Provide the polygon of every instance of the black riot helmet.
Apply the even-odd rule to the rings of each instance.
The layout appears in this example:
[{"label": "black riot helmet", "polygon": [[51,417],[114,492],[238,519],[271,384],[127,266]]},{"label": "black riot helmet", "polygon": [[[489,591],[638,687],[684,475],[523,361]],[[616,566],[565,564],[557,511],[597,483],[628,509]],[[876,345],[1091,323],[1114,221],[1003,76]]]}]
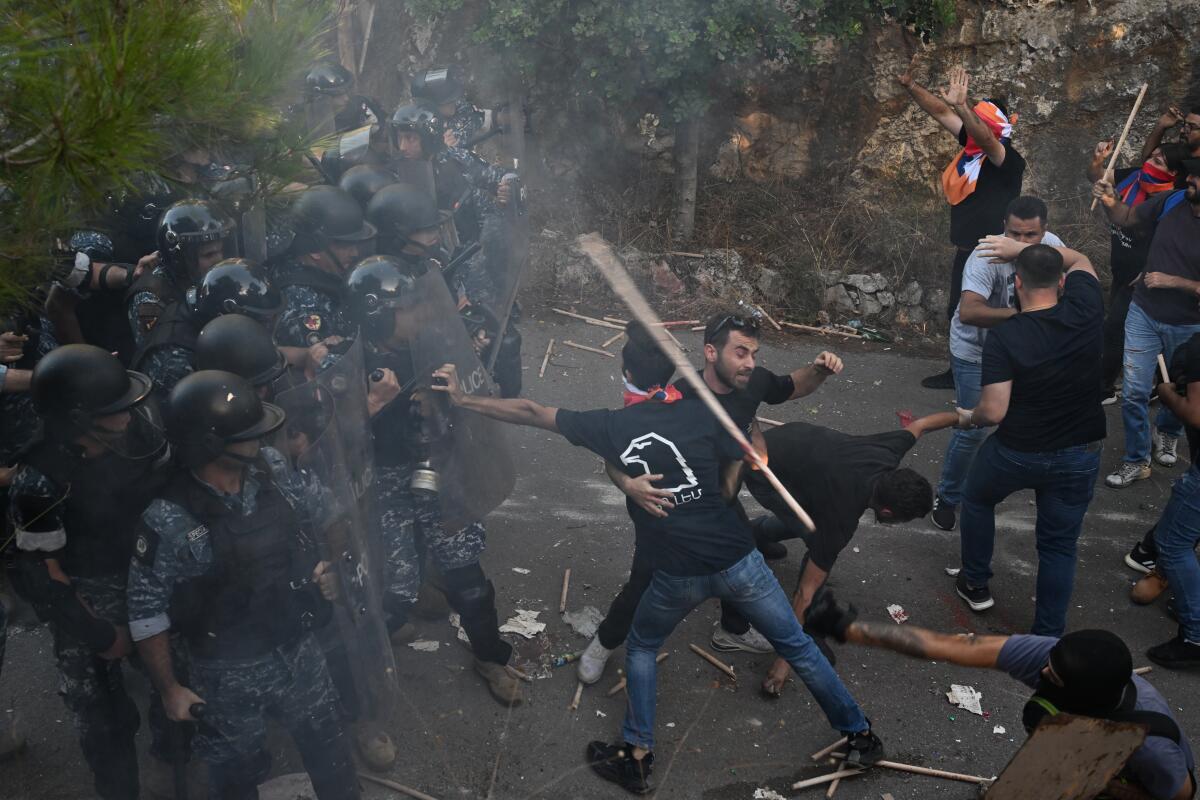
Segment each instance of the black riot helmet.
[{"label": "black riot helmet", "polygon": [[272,285],[265,270],[252,260],[240,258],[229,258],[221,261],[205,274],[198,285],[188,291],[187,300],[189,308],[202,324],[224,314],[242,314],[262,320],[271,320],[279,311],[283,304],[281,295]]},{"label": "black riot helmet", "polygon": [[420,136],[424,158],[430,158],[445,147],[444,134],[446,127],[444,121],[433,111],[414,104],[405,104],[396,109],[389,122],[393,147],[398,151],[396,135],[403,131],[414,132]]},{"label": "black riot helmet", "polygon": [[365,221],[363,211],[356,200],[348,192],[336,186],[321,185],[308,188],[295,200],[291,209],[295,234],[292,251],[301,254],[328,252],[333,242],[354,243],[367,243],[376,236],[376,230],[370,223]]},{"label": "black riot helmet", "polygon": [[260,439],[280,428],[285,420],[284,410],[275,405],[262,402],[255,388],[244,378],[230,372],[214,370],[194,372],[179,382],[169,395],[167,419],[167,438],[177,449],[186,467],[194,468],[212,462],[223,455],[228,444]]},{"label": "black riot helmet", "polygon": [[200,279],[195,249],[200,245],[224,240],[233,234],[234,224],[217,205],[209,201],[197,199],[186,199],[177,202],[168,207],[159,219],[156,235],[156,246],[161,261],[176,278],[182,278],[190,282]]},{"label": "black riot helmet", "polygon": [[399,252],[415,232],[438,229],[443,222],[443,216],[427,192],[411,184],[398,183],[382,188],[371,200],[367,207],[367,218],[377,229],[381,238],[381,249],[387,252]]},{"label": "black riot helmet", "polygon": [[394,173],[382,166],[374,164],[359,164],[348,169],[342,176],[338,183],[339,188],[347,192],[365,209],[375,194],[385,187],[397,182],[398,178]]},{"label": "black riot helmet", "polygon": [[347,280],[347,301],[350,314],[371,341],[382,342],[391,337],[394,331],[395,309],[415,307],[418,300],[414,265],[390,255],[375,255],[362,260],[354,268]]},{"label": "black riot helmet", "polygon": [[106,350],[87,344],[69,344],[54,349],[39,361],[33,370],[31,394],[35,409],[48,423],[47,430],[67,440],[73,439],[91,430],[95,418],[127,411],[143,401],[151,391],[151,380],[142,373],[126,370],[118,358]]},{"label": "black riot helmet", "polygon": [[195,366],[197,370],[221,370],[233,373],[249,381],[253,386],[258,387],[272,383],[284,373],[287,365],[283,354],[276,346],[269,331],[263,325],[251,318],[236,314],[229,314],[212,320],[205,325],[198,336],[195,348]]},{"label": "black riot helmet", "polygon": [[424,106],[433,108],[450,103],[456,103],[464,96],[465,84],[458,67],[452,67],[431,69],[410,78],[410,91],[414,100]]},{"label": "black riot helmet", "polygon": [[324,63],[313,67],[307,74],[305,78],[305,94],[310,95],[334,95],[347,94],[353,82],[353,75],[349,70],[337,63]]}]

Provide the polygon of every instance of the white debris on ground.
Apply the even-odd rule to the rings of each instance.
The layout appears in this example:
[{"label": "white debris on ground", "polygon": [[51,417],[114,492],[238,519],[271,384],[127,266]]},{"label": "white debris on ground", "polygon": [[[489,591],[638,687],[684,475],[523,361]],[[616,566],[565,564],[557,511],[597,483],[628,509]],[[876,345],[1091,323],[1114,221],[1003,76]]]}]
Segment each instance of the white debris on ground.
[{"label": "white debris on ground", "polygon": [[461,624],[461,620],[460,615],[454,612],[451,612],[448,619],[451,625],[456,628],[458,640],[467,644],[470,645],[470,641],[469,638]]},{"label": "white debris on ground", "polygon": [[546,624],[536,619],[541,612],[523,609],[516,609],[516,616],[510,618],[498,629],[502,633],[514,633],[528,639],[532,639],[545,630]]},{"label": "white debris on ground", "polygon": [[439,649],[441,642],[434,640],[417,640],[409,643],[409,647],[420,652],[435,652]]},{"label": "white debris on ground", "polygon": [[901,605],[896,604],[892,604],[887,607],[887,610],[890,616],[898,625],[908,621],[909,617],[906,611]]},{"label": "white debris on ground", "polygon": [[526,575],[530,574],[531,571],[529,569],[518,567],[512,567],[511,570],[515,573]]},{"label": "white debris on ground", "polygon": [[980,716],[984,716],[981,706],[982,694],[971,686],[952,684],[946,695],[948,700],[951,704]]},{"label": "white debris on ground", "polygon": [[756,789],[753,796],[753,800],[788,800],[784,796],[770,789],[760,787]]},{"label": "white debris on ground", "polygon": [[580,636],[589,639],[595,636],[599,625],[604,620],[604,614],[594,606],[585,606],[575,611],[568,611],[562,614],[562,620],[567,624]]}]

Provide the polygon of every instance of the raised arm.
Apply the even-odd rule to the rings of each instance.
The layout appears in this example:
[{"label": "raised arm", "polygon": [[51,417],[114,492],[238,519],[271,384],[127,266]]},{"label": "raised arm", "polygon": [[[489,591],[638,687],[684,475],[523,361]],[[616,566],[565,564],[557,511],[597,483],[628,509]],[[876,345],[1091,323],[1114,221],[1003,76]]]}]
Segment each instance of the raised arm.
[{"label": "raised arm", "polygon": [[[982,257],[994,263],[1007,263],[1015,260],[1022,250],[1032,245],[1000,235],[990,235],[980,239],[979,252]],[[1046,245],[1053,247],[1062,255],[1064,274],[1076,271],[1084,271],[1096,278],[1095,270],[1089,259],[1082,253],[1069,248]]]},{"label": "raised arm", "polygon": [[1009,637],[944,634],[910,625],[899,626],[891,623],[879,623],[857,622],[857,611],[853,606],[838,603],[827,587],[816,594],[805,618],[805,627],[809,632],[832,637],[843,643],[847,642],[883,648],[919,659],[942,661],[968,667],[995,668],[1002,648]]},{"label": "raised arm", "polygon": [[1110,222],[1128,231],[1134,231],[1142,228],[1142,223],[1138,218],[1133,207],[1122,202],[1116,193],[1112,183],[1105,178],[1101,178],[1094,183],[1092,193],[1094,198],[1098,200]]},{"label": "raised arm", "polygon": [[511,399],[503,399],[470,395],[463,391],[453,364],[445,364],[433,373],[435,380],[432,389],[445,393],[454,405],[507,423],[540,428],[558,434],[556,419],[558,409],[543,406],[533,401],[521,398]]},{"label": "raised arm", "polygon": [[969,99],[969,76],[962,67],[957,67],[951,71],[949,84],[943,95],[944,100],[960,119],[968,134],[983,151],[991,162],[997,167],[1002,165],[1005,159],[1005,150],[1002,143],[998,140],[991,130],[978,116],[973,109]]},{"label": "raised arm", "polygon": [[923,87],[912,78],[910,64],[910,69],[898,77],[897,81],[905,88],[921,109],[934,119],[956,138],[963,127],[963,122],[953,109],[930,91]]},{"label": "raised arm", "polygon": [[1086,171],[1086,176],[1090,182],[1095,183],[1103,178],[1108,159],[1110,157],[1114,143],[1112,140],[1099,142],[1095,147],[1092,158]]},{"label": "raised arm", "polygon": [[959,315],[963,324],[983,328],[990,328],[1012,317],[1017,313],[1016,309],[1008,307],[996,308],[989,306],[985,297],[973,291],[963,289],[960,300]]},{"label": "raised arm", "polygon": [[794,386],[794,391],[789,399],[793,400],[813,393],[819,388],[829,376],[840,374],[844,367],[842,360],[836,355],[827,351],[822,351],[811,364],[793,371],[791,376]]},{"label": "raised arm", "polygon": [[1184,115],[1177,106],[1171,105],[1160,117],[1151,133],[1144,144],[1140,156],[1142,162],[1148,160],[1155,149],[1159,146],[1166,131],[1173,128],[1184,120]]}]

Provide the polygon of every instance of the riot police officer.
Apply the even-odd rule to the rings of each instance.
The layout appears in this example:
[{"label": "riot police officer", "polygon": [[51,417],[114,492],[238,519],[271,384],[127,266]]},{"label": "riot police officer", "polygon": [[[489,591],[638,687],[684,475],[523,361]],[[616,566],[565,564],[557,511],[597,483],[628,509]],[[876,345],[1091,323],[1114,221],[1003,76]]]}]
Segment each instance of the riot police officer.
[{"label": "riot police officer", "polygon": [[323,63],[313,67],[305,76],[305,97],[309,112],[309,127],[311,132],[319,134],[338,133],[356,129],[369,124],[379,124],[381,120],[377,102],[367,97],[351,94],[355,78],[349,70],[337,63]]},{"label": "riot police officer", "polygon": [[382,407],[372,408],[378,517],[387,555],[384,607],[393,641],[405,639],[405,629],[421,583],[423,563],[420,553],[425,550],[442,576],[447,598],[460,617],[475,656],[474,667],[496,699],[511,706],[522,702],[519,675],[508,665],[513,648],[499,636],[494,588],[478,562],[485,547],[486,528],[477,520],[458,530],[445,530],[437,496],[430,489],[427,446],[422,434],[428,415],[424,393],[411,390],[415,369],[412,345],[418,334],[418,309],[431,314],[414,275],[422,266],[390,256],[373,256],[360,262],[348,278],[348,303],[362,330],[368,369],[390,369],[399,384],[411,387]]},{"label": "riot police officer", "polygon": [[445,144],[449,147],[470,150],[481,141],[503,131],[509,120],[508,109],[502,106],[495,109],[480,109],[464,99],[465,82],[456,66],[442,68],[433,68],[410,78],[410,92],[415,103],[436,113],[446,122]]},{"label": "riot police officer", "polygon": [[274,343],[267,327],[252,318],[236,314],[230,314],[213,319],[204,326],[196,340],[194,354],[195,370],[220,370],[234,373],[251,383],[264,401],[271,401],[273,394],[273,384],[287,373],[287,364],[284,356]]},{"label": "riot police officer", "polygon": [[364,219],[363,210],[350,194],[335,186],[314,186],[304,191],[292,205],[295,235],[288,260],[277,267],[273,279],[284,300],[284,307],[275,329],[276,342],[285,350],[291,364],[305,366],[309,348],[333,337],[352,338],[356,329],[345,316],[342,308],[346,274],[352,265],[371,250],[376,229]]},{"label": "riot police officer", "polygon": [[[72,344],[51,351],[34,369],[31,393],[36,410],[45,422],[44,432],[25,453],[10,488],[10,508],[19,552],[13,580],[17,590],[51,626],[64,701],[74,715],[82,752],[93,774],[96,794],[102,798],[129,800],[139,797],[139,772],[134,737],[139,725],[139,710],[124,689],[120,661],[132,652],[126,613],[126,583],[139,516],[164,482],[169,454],[159,428],[143,403],[152,388],[146,375],[127,371],[115,356],[92,345]],[[160,705],[151,707],[152,755],[161,790],[168,786],[166,763],[173,755]]]},{"label": "riot police officer", "polygon": [[[320,800],[356,799],[360,796],[350,752],[335,706],[336,694],[312,632],[327,621],[333,586],[327,564],[318,558],[310,531],[322,509],[316,501],[293,483],[284,457],[260,442],[283,425],[286,417],[281,408],[261,401],[252,385],[232,373],[202,370],[183,379],[170,394],[166,433],[184,467],[142,516],[129,582],[130,632],[173,720],[200,718],[194,749],[209,766],[210,797],[234,800],[253,798],[270,768],[264,713],[270,709],[290,732]],[[167,635],[173,628],[187,639],[191,660],[191,687],[180,684],[167,656]]]},{"label": "riot police officer", "polygon": [[360,164],[350,168],[343,174],[338,183],[339,188],[349,193],[365,211],[370,201],[376,193],[387,186],[398,182],[397,176],[384,166],[373,164]]},{"label": "riot police officer", "polygon": [[156,230],[157,265],[142,274],[127,293],[126,299],[132,333],[137,347],[144,346],[146,337],[156,324],[169,304],[185,300],[187,289],[196,284],[205,273],[225,257],[226,241],[234,233],[234,225],[215,204],[205,200],[187,199],[176,202],[163,211]]},{"label": "riot police officer", "polygon": [[184,301],[171,303],[134,357],[133,367],[146,373],[153,380],[157,396],[164,401],[177,383],[193,371],[197,338],[204,325],[218,316],[229,314],[247,315],[271,326],[282,305],[281,297],[262,268],[249,259],[231,258],[218,263],[202,277],[198,285],[188,290]]}]

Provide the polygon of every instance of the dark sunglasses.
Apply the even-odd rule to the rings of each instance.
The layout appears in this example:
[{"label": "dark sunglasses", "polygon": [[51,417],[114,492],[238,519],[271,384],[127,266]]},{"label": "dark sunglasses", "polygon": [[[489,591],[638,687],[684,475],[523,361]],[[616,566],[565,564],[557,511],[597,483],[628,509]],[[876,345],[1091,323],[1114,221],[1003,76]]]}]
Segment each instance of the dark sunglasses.
[{"label": "dark sunglasses", "polygon": [[706,332],[705,341],[709,343],[723,330],[727,327],[741,331],[749,331],[756,335],[761,327],[758,318],[753,316],[743,316],[731,314],[723,317]]}]

